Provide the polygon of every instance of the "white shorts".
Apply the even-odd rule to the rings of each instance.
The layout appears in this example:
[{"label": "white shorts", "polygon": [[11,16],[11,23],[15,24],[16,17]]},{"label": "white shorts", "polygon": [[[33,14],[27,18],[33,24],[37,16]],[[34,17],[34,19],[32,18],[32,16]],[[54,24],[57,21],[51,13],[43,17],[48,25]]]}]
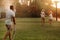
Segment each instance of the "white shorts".
[{"label": "white shorts", "polygon": [[5,23],[7,25],[12,25],[12,22],[10,20],[6,20]]}]

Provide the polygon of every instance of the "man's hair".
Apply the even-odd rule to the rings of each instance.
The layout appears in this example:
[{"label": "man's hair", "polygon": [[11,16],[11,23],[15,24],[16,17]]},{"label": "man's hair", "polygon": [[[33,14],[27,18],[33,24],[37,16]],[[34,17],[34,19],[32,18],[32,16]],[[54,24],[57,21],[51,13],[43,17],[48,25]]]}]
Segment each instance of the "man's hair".
[{"label": "man's hair", "polygon": [[10,7],[11,10],[14,10],[14,6],[12,4]]}]

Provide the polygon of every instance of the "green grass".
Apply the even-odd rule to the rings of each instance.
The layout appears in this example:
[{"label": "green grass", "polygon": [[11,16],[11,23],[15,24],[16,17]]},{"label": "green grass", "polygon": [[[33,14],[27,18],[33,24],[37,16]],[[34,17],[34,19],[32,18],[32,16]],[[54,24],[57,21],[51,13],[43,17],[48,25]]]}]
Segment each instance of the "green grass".
[{"label": "green grass", "polygon": [[[16,33],[15,40],[60,40],[60,22],[53,21],[53,24],[49,24],[47,19],[45,25],[41,25],[41,19],[39,18],[17,18],[16,21],[17,25],[16,23]],[[6,31],[6,28],[4,23],[4,19],[1,19],[0,22],[0,40],[2,40],[3,37]]]}]

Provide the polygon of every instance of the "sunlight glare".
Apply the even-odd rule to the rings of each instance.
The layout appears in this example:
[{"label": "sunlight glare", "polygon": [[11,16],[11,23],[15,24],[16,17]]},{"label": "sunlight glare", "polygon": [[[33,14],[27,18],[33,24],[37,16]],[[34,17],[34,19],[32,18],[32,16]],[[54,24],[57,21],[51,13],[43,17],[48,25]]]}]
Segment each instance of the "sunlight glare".
[{"label": "sunlight glare", "polygon": [[57,6],[57,8],[60,8],[60,0],[52,0],[53,5],[52,6],[56,8],[55,1],[58,1]]}]

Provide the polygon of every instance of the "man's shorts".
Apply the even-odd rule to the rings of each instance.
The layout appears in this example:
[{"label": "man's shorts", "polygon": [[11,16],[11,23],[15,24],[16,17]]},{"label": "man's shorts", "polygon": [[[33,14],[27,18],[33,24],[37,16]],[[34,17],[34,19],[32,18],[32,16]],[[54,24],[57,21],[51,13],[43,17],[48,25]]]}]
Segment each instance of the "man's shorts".
[{"label": "man's shorts", "polygon": [[5,23],[8,31],[10,31],[12,27],[12,22],[8,20],[6,20]]},{"label": "man's shorts", "polygon": [[10,20],[6,20],[5,23],[7,25],[12,25],[12,22]]},{"label": "man's shorts", "polygon": [[44,19],[46,18],[42,17],[41,16],[42,20],[46,20]]},{"label": "man's shorts", "polygon": [[52,19],[49,19],[49,21],[52,21]]}]

